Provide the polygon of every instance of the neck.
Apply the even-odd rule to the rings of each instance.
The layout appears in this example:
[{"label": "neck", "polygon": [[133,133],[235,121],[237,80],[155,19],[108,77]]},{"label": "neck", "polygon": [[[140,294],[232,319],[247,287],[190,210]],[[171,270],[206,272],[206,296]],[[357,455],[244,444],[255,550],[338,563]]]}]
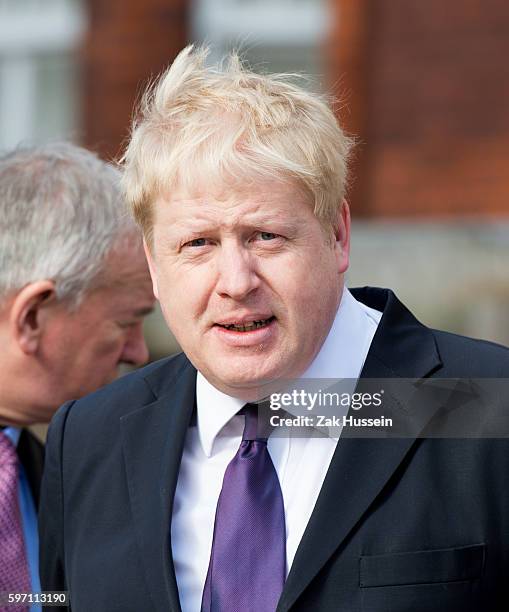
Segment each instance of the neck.
[{"label": "neck", "polygon": [[37,423],[48,422],[58,405],[53,407],[47,399],[49,393],[44,378],[44,373],[35,367],[28,361],[0,359],[0,423],[22,427]]},{"label": "neck", "polygon": [[19,417],[16,414],[10,413],[2,407],[0,407],[0,425],[3,429],[3,427],[13,426],[18,427],[23,425],[23,423],[20,423]]},{"label": "neck", "polygon": [[0,425],[22,427],[30,425],[44,420],[39,413],[38,406],[27,401],[23,401],[19,396],[10,396],[6,388],[0,395]]}]

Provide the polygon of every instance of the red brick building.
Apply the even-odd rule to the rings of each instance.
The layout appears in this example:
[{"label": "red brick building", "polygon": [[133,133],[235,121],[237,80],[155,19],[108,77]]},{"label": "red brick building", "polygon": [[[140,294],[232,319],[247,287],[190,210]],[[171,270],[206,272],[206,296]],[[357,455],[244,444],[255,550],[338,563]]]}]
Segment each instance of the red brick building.
[{"label": "red brick building", "polygon": [[336,22],[329,45],[331,83],[339,81],[348,106],[342,114],[344,124],[360,138],[355,184],[353,189],[354,209],[367,216],[509,215],[509,63],[509,4],[504,0],[427,0],[335,0]]},{"label": "red brick building", "polygon": [[[509,215],[509,63],[509,4],[504,0],[430,0],[424,3],[416,0],[331,0],[332,33],[322,49],[327,59],[329,82],[345,102],[339,115],[349,131],[359,137],[351,197],[354,214],[365,216],[480,216]],[[189,39],[189,0],[88,0],[89,27],[83,52],[84,143],[101,151],[107,157],[116,157],[126,136],[134,102],[148,80],[160,72]]]},{"label": "red brick building", "polygon": [[135,102],[148,82],[164,69],[187,43],[188,4],[186,0],[86,0],[89,24],[82,53],[83,121],[85,144],[98,151],[106,158],[116,158],[126,138]]}]

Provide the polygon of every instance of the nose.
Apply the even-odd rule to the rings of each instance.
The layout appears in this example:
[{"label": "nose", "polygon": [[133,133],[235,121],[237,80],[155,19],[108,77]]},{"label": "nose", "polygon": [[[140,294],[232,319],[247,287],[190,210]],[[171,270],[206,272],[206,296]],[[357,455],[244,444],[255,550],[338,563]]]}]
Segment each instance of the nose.
[{"label": "nose", "polygon": [[121,362],[137,366],[141,366],[148,362],[149,357],[149,353],[144,336],[142,321],[135,326],[129,329],[120,359]]},{"label": "nose", "polygon": [[242,300],[252,292],[258,288],[260,281],[256,267],[257,263],[254,256],[249,250],[241,244],[236,243],[234,244],[223,244],[217,256],[216,264],[217,266],[217,277],[216,292],[222,297],[229,297],[235,300]]}]

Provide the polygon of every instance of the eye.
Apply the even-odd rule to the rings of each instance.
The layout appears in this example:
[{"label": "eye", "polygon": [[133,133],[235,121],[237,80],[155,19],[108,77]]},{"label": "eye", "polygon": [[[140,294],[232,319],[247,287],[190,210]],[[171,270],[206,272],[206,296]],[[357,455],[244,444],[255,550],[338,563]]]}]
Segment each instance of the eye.
[{"label": "eye", "polygon": [[187,247],[200,247],[204,246],[208,243],[207,239],[203,238],[197,238],[187,242],[182,246]]},{"label": "eye", "polygon": [[117,323],[118,327],[125,330],[130,329],[132,329],[138,326],[141,322],[140,320],[134,320],[130,321],[118,321]]},{"label": "eye", "polygon": [[259,236],[262,241],[268,241],[273,240],[279,237],[279,235],[271,232],[259,232]]}]

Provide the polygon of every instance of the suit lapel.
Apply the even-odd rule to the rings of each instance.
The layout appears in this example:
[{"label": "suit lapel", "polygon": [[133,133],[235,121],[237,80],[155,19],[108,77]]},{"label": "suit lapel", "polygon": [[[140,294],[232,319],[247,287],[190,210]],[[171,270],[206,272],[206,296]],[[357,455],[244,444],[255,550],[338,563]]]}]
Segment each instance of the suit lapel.
[{"label": "suit lapel", "polygon": [[195,404],[195,385],[196,371],[184,356],[179,356],[168,366],[162,368],[149,376],[147,381],[157,399],[152,403],[126,415],[121,418],[122,441],[130,501],[136,536],[145,568],[146,577],[157,610],[181,612],[174,567],[171,555],[170,529],[173,501],[186,434]]},{"label": "suit lapel", "polygon": [[[361,520],[410,450],[416,438],[390,439],[355,439],[343,436],[339,441],[315,507],[298,549],[278,606],[278,612],[287,611]],[[369,289],[352,292],[357,299],[384,312],[368,354],[359,383],[368,378],[395,378],[399,377],[418,378],[428,376],[441,365],[433,335],[430,330],[421,325],[391,292]],[[397,414],[402,403],[395,395],[384,399],[384,408]],[[431,410],[420,415],[416,423],[418,429],[424,427],[435,411]]]}]

